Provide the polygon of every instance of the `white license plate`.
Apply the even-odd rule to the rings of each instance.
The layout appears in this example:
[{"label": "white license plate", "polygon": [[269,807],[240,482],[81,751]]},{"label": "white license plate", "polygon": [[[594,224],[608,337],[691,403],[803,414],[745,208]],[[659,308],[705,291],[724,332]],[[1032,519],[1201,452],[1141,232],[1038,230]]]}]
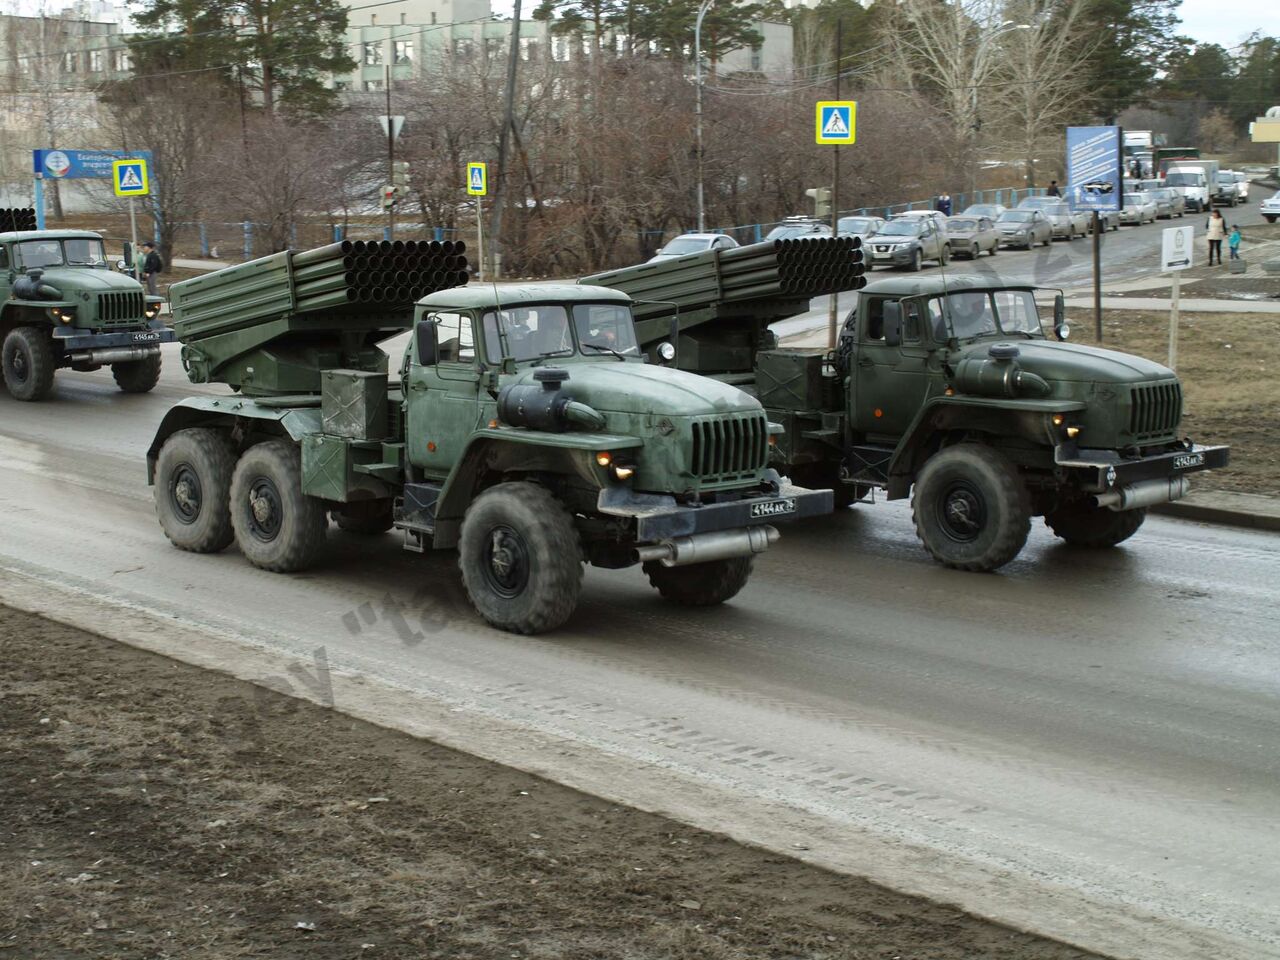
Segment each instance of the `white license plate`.
[{"label": "white license plate", "polygon": [[750,516],[754,519],[778,516],[796,512],[797,503],[795,498],[783,498],[774,500],[756,502],[751,505]]},{"label": "white license plate", "polygon": [[876,251],[872,254],[874,259],[889,259],[892,257],[892,253]]},{"label": "white license plate", "polygon": [[139,332],[131,334],[133,342],[158,342],[160,339],[160,334],[157,332]]},{"label": "white license plate", "polygon": [[1178,456],[1174,460],[1174,468],[1177,470],[1184,470],[1204,465],[1205,461],[1203,452]]}]

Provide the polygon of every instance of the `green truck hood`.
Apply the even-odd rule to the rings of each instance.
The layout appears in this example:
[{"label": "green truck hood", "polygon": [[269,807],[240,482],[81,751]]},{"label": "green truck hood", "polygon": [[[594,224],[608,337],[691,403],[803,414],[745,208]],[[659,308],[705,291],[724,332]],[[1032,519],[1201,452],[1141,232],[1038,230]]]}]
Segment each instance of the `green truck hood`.
[{"label": "green truck hood", "polygon": [[[602,413],[633,413],[672,416],[696,416],[757,411],[761,409],[757,400],[738,388],[712,379],[672,368],[636,362],[582,362],[564,365],[570,375],[563,388],[577,401],[588,404]],[[523,372],[516,382],[533,383],[534,369]]]},{"label": "green truck hood", "polygon": [[[1168,380],[1175,377],[1174,372],[1160,364],[1135,355],[1084,345],[1037,340],[1033,341],[998,341],[1011,343],[1019,349],[1017,363],[1021,368],[1051,381],[1109,383],[1118,384]],[[954,364],[964,357],[985,357],[993,341],[982,341],[967,346],[948,360]]]},{"label": "green truck hood", "polygon": [[112,292],[137,292],[142,289],[140,284],[132,278],[110,270],[72,267],[51,267],[43,271],[41,282],[55,286],[66,295],[69,291]]}]

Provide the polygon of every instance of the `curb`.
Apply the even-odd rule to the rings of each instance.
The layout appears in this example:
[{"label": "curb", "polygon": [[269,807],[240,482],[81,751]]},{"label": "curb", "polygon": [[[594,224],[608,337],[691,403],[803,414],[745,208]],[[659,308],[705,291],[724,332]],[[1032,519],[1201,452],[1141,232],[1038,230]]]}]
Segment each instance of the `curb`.
[{"label": "curb", "polygon": [[1259,530],[1280,531],[1280,512],[1272,514],[1249,511],[1200,502],[1173,501],[1166,503],[1154,505],[1149,509],[1152,513],[1186,520]]}]

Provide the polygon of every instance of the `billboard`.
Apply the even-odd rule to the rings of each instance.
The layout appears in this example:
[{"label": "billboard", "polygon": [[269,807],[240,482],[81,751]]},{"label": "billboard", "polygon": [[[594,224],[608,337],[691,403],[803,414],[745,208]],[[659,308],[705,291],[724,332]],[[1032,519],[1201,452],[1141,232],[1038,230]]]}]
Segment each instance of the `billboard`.
[{"label": "billboard", "polygon": [[150,166],[152,158],[150,151],[135,151],[131,152],[80,150],[36,149],[33,153],[33,170],[37,178],[62,179],[111,179],[113,175],[113,165],[115,161],[127,159],[142,159]]},{"label": "billboard", "polygon": [[1123,178],[1124,166],[1122,129],[1117,126],[1067,127],[1067,185],[1066,196],[1074,208],[1083,210],[1116,211],[1123,209]]}]

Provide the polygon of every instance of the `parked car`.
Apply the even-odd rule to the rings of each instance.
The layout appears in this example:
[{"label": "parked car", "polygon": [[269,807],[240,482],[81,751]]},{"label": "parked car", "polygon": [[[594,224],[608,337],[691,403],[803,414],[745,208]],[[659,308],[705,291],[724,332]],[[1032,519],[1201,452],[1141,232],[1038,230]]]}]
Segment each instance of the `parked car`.
[{"label": "parked car", "polygon": [[[1100,232],[1104,233],[1109,230],[1114,231],[1118,231],[1120,226],[1120,215],[1119,211],[1113,210],[1098,210],[1100,228]],[[1090,233],[1092,233],[1092,218],[1090,215]]]},{"label": "parked car", "polygon": [[1239,201],[1238,187],[1232,171],[1220,171],[1216,174],[1215,185],[1211,199],[1213,203],[1230,207],[1235,207]]},{"label": "parked car", "polygon": [[833,235],[830,225],[810,218],[789,218],[776,226],[765,235],[764,240],[797,239],[816,237],[829,237]]},{"label": "parked car", "polygon": [[1007,209],[1003,204],[973,204],[969,206],[963,211],[961,215],[966,216],[985,216],[995,221]]},{"label": "parked car", "polygon": [[894,218],[885,223],[881,229],[864,247],[864,261],[869,269],[877,265],[904,266],[918,272],[924,260],[935,260],[941,265],[948,263],[950,258],[950,248],[946,235],[939,227],[934,218],[921,216],[909,217],[904,216]]},{"label": "parked car", "polygon": [[1260,204],[1260,211],[1262,215],[1268,223],[1275,223],[1280,216],[1280,191],[1277,191],[1272,197],[1263,199]]},{"label": "parked car", "polygon": [[722,250],[734,248],[740,245],[732,238],[724,234],[708,233],[691,233],[679,236],[670,241],[663,247],[647,262],[658,262],[678,257],[717,249]]},{"label": "parked car", "polygon": [[1082,211],[1073,211],[1069,205],[1056,197],[1035,197],[1026,199],[1019,205],[1020,209],[1038,210],[1045,215],[1051,226],[1054,238],[1060,237],[1070,240],[1077,236],[1085,236],[1089,231],[1090,218]]},{"label": "parked car", "polygon": [[1144,192],[1129,192],[1124,195],[1124,208],[1121,212],[1121,222],[1124,223],[1140,225],[1147,222],[1155,222],[1157,214],[1157,208],[1154,198]]},{"label": "parked car", "polygon": [[1000,235],[1000,243],[1008,247],[1018,247],[1029,249],[1038,243],[1050,244],[1053,232],[1051,224],[1041,211],[1033,209],[1006,210],[995,222]]},{"label": "parked car", "polygon": [[837,222],[837,235],[842,236],[857,237],[865,241],[875,234],[885,223],[884,218],[868,216],[848,216],[840,218]]},{"label": "parked car", "polygon": [[947,216],[940,211],[934,210],[911,210],[892,215],[890,220],[928,220],[933,222],[945,236],[947,221]]},{"label": "parked car", "polygon": [[1149,191],[1157,205],[1157,217],[1161,219],[1171,219],[1175,217],[1182,218],[1185,213],[1185,202],[1182,196],[1176,191],[1170,188],[1165,187]]},{"label": "parked car", "polygon": [[985,216],[970,216],[960,215],[948,217],[947,230],[953,255],[964,254],[970,259],[975,259],[984,251],[993,256],[998,252],[1000,235],[992,218]]},{"label": "parked car", "polygon": [[1237,184],[1237,193],[1239,200],[1244,201],[1248,199],[1250,182],[1246,173],[1242,171],[1230,171]]}]

